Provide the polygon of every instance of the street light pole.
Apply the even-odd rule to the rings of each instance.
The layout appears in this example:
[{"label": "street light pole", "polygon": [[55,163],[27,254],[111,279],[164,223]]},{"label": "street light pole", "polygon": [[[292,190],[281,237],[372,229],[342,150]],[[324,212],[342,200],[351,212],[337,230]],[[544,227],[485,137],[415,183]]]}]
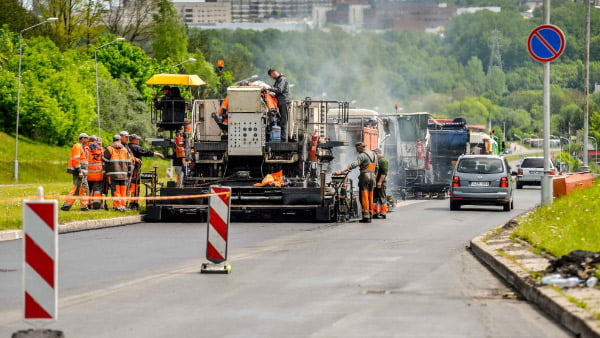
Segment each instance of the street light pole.
[{"label": "street light pole", "polygon": [[589,118],[589,63],[590,41],[590,0],[585,0],[586,5],[586,13],[585,11],[586,19],[585,46],[584,53],[584,122],[584,139],[585,141],[583,147],[583,171],[589,169],[588,154]]},{"label": "street light pole", "polygon": [[18,142],[19,130],[20,108],[20,102],[21,80],[22,58],[22,37],[24,32],[28,30],[49,22],[57,21],[59,19],[55,17],[51,17],[42,22],[24,29],[20,31],[19,36],[19,51],[18,74],[17,101],[16,131],[15,142],[16,143],[15,150],[14,173],[14,180],[18,182]]},{"label": "street light pole", "polygon": [[174,70],[172,69],[179,66],[187,62],[196,62],[197,60],[197,59],[190,57],[190,58],[175,65],[170,67],[170,71]]},{"label": "street light pole", "polygon": [[125,40],[125,38],[121,37],[119,37],[110,42],[105,44],[98,47],[94,50],[95,68],[96,93],[96,107],[97,111],[98,133],[98,137],[101,137],[100,114],[99,88],[98,65],[97,54],[98,50],[116,42]]}]

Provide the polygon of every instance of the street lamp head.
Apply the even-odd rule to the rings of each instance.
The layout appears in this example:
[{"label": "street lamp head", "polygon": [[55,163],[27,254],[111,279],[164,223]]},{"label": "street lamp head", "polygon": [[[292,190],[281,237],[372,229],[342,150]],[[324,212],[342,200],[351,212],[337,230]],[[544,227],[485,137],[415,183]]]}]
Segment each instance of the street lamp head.
[{"label": "street lamp head", "polygon": [[56,17],[52,17],[48,18],[44,21],[49,22],[53,22],[58,20],[58,18]]},{"label": "street lamp head", "polygon": [[125,41],[125,38],[123,37],[118,37],[120,38],[116,38],[114,41],[116,42],[121,41]]},{"label": "street lamp head", "polygon": [[186,60],[189,62],[197,62],[197,59],[191,57]]}]

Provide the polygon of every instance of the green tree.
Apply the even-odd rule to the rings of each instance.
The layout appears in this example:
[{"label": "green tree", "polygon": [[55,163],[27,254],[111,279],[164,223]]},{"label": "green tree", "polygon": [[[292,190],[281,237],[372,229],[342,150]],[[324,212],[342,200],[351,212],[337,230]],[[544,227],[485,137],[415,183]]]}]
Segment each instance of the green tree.
[{"label": "green tree", "polygon": [[40,21],[34,14],[24,8],[19,0],[4,0],[0,2],[0,26],[5,25],[12,31],[17,32],[34,25]]},{"label": "green tree", "polygon": [[152,14],[154,23],[151,35],[152,39],[152,52],[155,58],[159,61],[170,57],[174,62],[179,62],[183,61],[187,51],[188,42],[187,38],[186,27],[181,21],[178,14],[173,7],[169,0],[158,0],[158,10],[156,14]]},{"label": "green tree", "polygon": [[506,84],[506,80],[504,72],[498,67],[494,66],[489,73],[486,78],[486,91],[485,96],[493,100],[494,101],[499,102],[504,95],[508,93],[508,90]]},{"label": "green tree", "polygon": [[465,77],[467,88],[471,90],[474,95],[480,95],[484,92],[486,83],[486,78],[481,60],[475,56],[472,56],[468,62],[465,68]]}]

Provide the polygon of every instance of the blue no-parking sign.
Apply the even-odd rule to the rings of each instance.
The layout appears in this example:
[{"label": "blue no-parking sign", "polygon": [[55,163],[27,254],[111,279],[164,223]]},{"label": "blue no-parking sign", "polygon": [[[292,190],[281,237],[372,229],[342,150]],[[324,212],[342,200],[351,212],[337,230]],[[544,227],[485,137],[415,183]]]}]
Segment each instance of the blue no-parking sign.
[{"label": "blue no-parking sign", "polygon": [[549,62],[554,60],[562,54],[565,48],[566,42],[563,32],[557,27],[553,25],[542,25],[535,28],[530,34],[528,40],[528,50],[531,56],[536,60],[542,62]]}]

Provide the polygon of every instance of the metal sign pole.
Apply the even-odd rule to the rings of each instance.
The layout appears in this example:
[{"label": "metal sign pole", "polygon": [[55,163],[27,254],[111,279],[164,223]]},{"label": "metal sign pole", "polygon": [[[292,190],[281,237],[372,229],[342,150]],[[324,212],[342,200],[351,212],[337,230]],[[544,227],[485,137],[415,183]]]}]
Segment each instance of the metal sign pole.
[{"label": "metal sign pole", "polygon": [[[544,62],[543,89],[543,141],[544,163],[544,173],[542,181],[541,200],[542,205],[548,205],[552,204],[552,183],[550,173],[550,150],[549,146],[550,130],[550,62]],[[550,25],[550,0],[544,0],[544,23]]]}]

